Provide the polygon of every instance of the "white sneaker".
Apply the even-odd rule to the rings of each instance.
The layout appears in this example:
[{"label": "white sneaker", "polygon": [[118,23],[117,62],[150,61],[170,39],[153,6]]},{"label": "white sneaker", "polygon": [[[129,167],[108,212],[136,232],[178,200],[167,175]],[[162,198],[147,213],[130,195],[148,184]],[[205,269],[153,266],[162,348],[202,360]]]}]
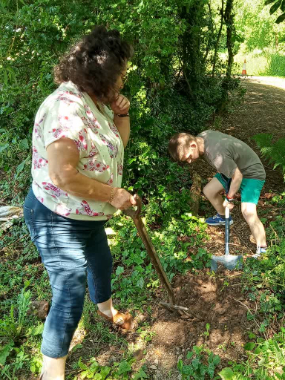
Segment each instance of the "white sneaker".
[{"label": "white sneaker", "polygon": [[267,251],[267,247],[261,247],[257,246],[256,255],[255,253],[252,257],[257,259],[258,258],[263,254],[265,254]]}]

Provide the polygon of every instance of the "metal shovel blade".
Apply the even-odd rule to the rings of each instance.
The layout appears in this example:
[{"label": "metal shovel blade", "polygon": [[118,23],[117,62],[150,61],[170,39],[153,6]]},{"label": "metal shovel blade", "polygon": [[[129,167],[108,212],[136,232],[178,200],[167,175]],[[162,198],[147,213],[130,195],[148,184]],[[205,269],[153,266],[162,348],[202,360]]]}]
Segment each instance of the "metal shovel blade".
[{"label": "metal shovel blade", "polygon": [[217,271],[218,267],[218,263],[224,265],[227,269],[232,270],[237,269],[241,269],[243,260],[242,256],[238,255],[230,255],[229,250],[230,225],[230,214],[229,209],[227,206],[225,209],[225,255],[223,256],[212,256],[211,263],[211,270],[216,271]]},{"label": "metal shovel blade", "polygon": [[227,269],[232,270],[237,269],[237,270],[242,268],[242,263],[243,261],[242,256],[230,255],[229,253],[228,255],[220,256],[212,256],[211,263],[211,270],[216,271],[217,271],[218,267],[218,264],[220,264],[224,265]]}]

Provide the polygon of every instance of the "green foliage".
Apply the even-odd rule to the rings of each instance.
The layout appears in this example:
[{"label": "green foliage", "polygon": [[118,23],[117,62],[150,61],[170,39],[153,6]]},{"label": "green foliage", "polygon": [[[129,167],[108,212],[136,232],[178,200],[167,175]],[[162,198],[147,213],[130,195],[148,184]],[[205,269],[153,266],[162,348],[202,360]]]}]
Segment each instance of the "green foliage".
[{"label": "green foliage", "polygon": [[17,317],[15,317],[15,307],[12,303],[9,315],[5,316],[4,315],[4,319],[0,320],[0,336],[4,337],[8,339],[16,340],[17,338],[21,336],[23,329],[25,325],[27,312],[30,304],[31,294],[29,290],[27,291],[24,289],[30,284],[26,284],[26,285],[22,290],[18,297],[17,302]]},{"label": "green foliage", "polygon": [[252,53],[245,54],[239,54],[235,57],[236,67],[236,73],[241,73],[242,71],[243,63],[246,56],[247,65],[246,66],[248,75],[272,76],[285,77],[285,56],[283,53],[261,52]]},{"label": "green foliage", "polygon": [[285,19],[285,1],[283,0],[266,0],[265,3],[265,5],[270,5],[270,11],[269,9],[270,15],[275,14],[278,9],[280,9],[282,13],[283,12],[276,20],[275,22],[278,24],[284,21]]},{"label": "green foliage", "polygon": [[275,142],[273,144],[272,139],[272,135],[270,134],[258,134],[253,137],[261,151],[262,155],[267,158],[270,162],[274,164],[274,169],[279,166],[280,166],[284,174],[284,182],[285,180],[285,138],[281,138]]},{"label": "green foliage", "polygon": [[[209,264],[210,256],[203,247],[203,242],[206,237],[206,225],[203,220],[195,217],[189,213],[190,207],[188,202],[189,198],[189,190],[184,190],[180,193],[174,191],[167,193],[165,187],[159,186],[159,194],[146,208],[144,221],[154,228],[148,232],[160,258],[162,265],[170,280],[177,273],[184,273],[188,270],[195,269],[200,269]],[[115,297],[119,298],[121,304],[128,304],[132,299],[133,306],[138,307],[148,299],[147,288],[151,291],[159,286],[159,281],[146,252],[142,242],[138,235],[132,220],[122,215],[109,222],[116,234],[115,238],[110,240],[114,261],[115,271],[112,286],[115,292]]]},{"label": "green foliage", "polygon": [[147,379],[148,377],[144,371],[143,367],[138,371],[134,373],[132,369],[133,359],[124,360],[120,362],[115,362],[112,367],[106,366],[100,366],[95,359],[91,359],[89,363],[85,364],[82,361],[81,357],[78,362],[73,367],[75,369],[80,368],[80,379],[86,379],[103,380],[107,379],[114,380],[130,380],[128,379],[136,380]]},{"label": "green foliage", "polygon": [[23,365],[28,361],[28,355],[25,354],[24,347],[17,347],[23,336],[28,335],[28,331],[26,323],[27,321],[27,314],[31,298],[31,292],[25,288],[30,284],[26,283],[20,294],[18,296],[16,306],[13,303],[10,308],[10,313],[4,316],[0,321],[0,374],[5,378],[13,380],[18,378],[16,374],[18,370],[22,369]]},{"label": "green foliage", "polygon": [[268,340],[260,339],[255,343],[255,342],[248,343],[245,347],[247,359],[244,363],[231,363],[231,367],[224,368],[219,374],[223,380],[245,380],[253,378],[257,380],[271,380],[284,379],[285,353],[285,329],[281,327],[281,331]]},{"label": "green foliage", "polygon": [[189,380],[212,379],[216,378],[215,375],[215,368],[219,365],[221,360],[219,356],[215,355],[209,350],[203,346],[194,346],[192,351],[188,352],[186,364],[180,359],[177,366],[179,371],[182,375],[182,379]]},{"label": "green foliage", "polygon": [[[131,100],[132,138],[126,157],[125,183],[139,189],[148,195],[154,184],[163,180],[164,173],[173,171],[166,150],[168,138],[176,131],[187,130],[197,134],[203,129],[206,122],[216,110],[225,108],[228,97],[223,87],[223,79],[220,74],[226,70],[220,63],[219,55],[214,56],[214,49],[224,43],[225,30],[218,36],[220,17],[219,1],[215,1],[209,6],[208,1],[193,1],[179,2],[172,0],[167,2],[152,0],[145,2],[138,0],[129,3],[124,0],[114,1],[108,0],[104,2],[87,0],[83,3],[51,0],[42,1],[38,0],[31,2],[19,1],[15,2],[5,1],[1,3],[2,18],[1,23],[3,34],[0,43],[0,82],[4,84],[1,90],[0,105],[1,128],[0,141],[0,166],[8,173],[13,175],[12,185],[16,185],[20,203],[30,183],[31,135],[35,114],[41,102],[55,87],[52,78],[52,71],[59,58],[73,42],[89,31],[94,24],[104,24],[121,31],[124,37],[134,45],[135,55],[129,69],[129,77],[124,92]],[[210,75],[214,63],[216,66],[215,75]]]},{"label": "green foliage", "polygon": [[[245,55],[258,49],[258,53],[262,57],[269,53],[274,54],[278,53],[280,51],[281,55],[284,50],[284,35],[285,25],[284,23],[276,24],[275,21],[277,19],[268,12],[268,7],[264,5],[264,0],[237,0],[235,8],[236,15],[235,19],[237,32],[240,37],[240,52],[245,59]],[[256,70],[253,74],[258,75]]]},{"label": "green foliage", "polygon": [[248,260],[244,268],[244,277],[245,289],[248,293],[249,299],[253,301],[259,300],[260,307],[258,311],[252,312],[247,316],[251,319],[259,318],[257,319],[262,322],[259,325],[259,331],[263,334],[272,321],[283,317],[283,312],[285,304],[285,295],[284,291],[285,281],[284,269],[285,263],[285,211],[284,194],[272,199],[273,205],[278,205],[280,212],[276,219],[270,223],[270,227],[267,232],[268,241],[271,241],[272,246],[268,248],[266,254],[259,260]]}]

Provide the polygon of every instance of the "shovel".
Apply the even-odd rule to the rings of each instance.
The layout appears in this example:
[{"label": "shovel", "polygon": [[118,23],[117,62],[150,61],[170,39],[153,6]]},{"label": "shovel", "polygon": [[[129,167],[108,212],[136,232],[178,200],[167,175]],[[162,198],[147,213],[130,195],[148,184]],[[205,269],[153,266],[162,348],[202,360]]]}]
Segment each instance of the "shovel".
[{"label": "shovel", "polygon": [[218,268],[218,264],[221,264],[225,266],[228,270],[241,269],[242,267],[242,262],[243,260],[241,255],[231,255],[229,252],[229,248],[230,226],[230,211],[228,207],[226,207],[225,210],[225,255],[223,256],[212,256],[211,263],[211,269],[216,272]]},{"label": "shovel", "polygon": [[197,319],[197,316],[192,316],[190,310],[187,308],[182,306],[176,305],[174,293],[166,274],[162,266],[158,256],[153,245],[149,236],[146,230],[140,215],[141,213],[142,203],[141,198],[137,195],[135,195],[137,209],[135,210],[131,208],[124,211],[125,214],[133,219],[134,223],[146,249],[152,263],[155,269],[162,284],[167,292],[169,299],[168,303],[164,302],[160,302],[160,305],[167,309],[171,311],[177,311],[181,316],[193,318]]}]

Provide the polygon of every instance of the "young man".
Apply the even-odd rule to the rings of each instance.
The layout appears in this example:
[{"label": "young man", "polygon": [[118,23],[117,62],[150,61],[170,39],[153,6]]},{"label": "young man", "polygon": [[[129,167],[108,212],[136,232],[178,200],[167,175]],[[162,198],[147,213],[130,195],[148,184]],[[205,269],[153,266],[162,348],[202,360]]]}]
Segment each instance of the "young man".
[{"label": "young man", "polygon": [[[205,220],[207,224],[213,226],[225,225],[225,207],[228,206],[230,210],[234,207],[233,201],[235,196],[239,189],[241,193],[241,208],[243,216],[248,224],[257,244],[256,257],[266,252],[266,239],[265,230],[263,225],[258,217],[256,206],[260,197],[260,193],[265,181],[266,175],[264,168],[257,154],[245,143],[231,136],[215,131],[207,130],[195,137],[187,133],[180,133],[175,135],[170,139],[169,146],[169,153],[174,160],[190,164],[199,158],[203,158],[212,166],[217,170],[218,174],[207,184],[203,190],[204,195],[207,197],[218,213],[214,216]],[[225,201],[220,194],[223,189],[227,192]],[[232,225],[233,220],[229,221]]]}]

